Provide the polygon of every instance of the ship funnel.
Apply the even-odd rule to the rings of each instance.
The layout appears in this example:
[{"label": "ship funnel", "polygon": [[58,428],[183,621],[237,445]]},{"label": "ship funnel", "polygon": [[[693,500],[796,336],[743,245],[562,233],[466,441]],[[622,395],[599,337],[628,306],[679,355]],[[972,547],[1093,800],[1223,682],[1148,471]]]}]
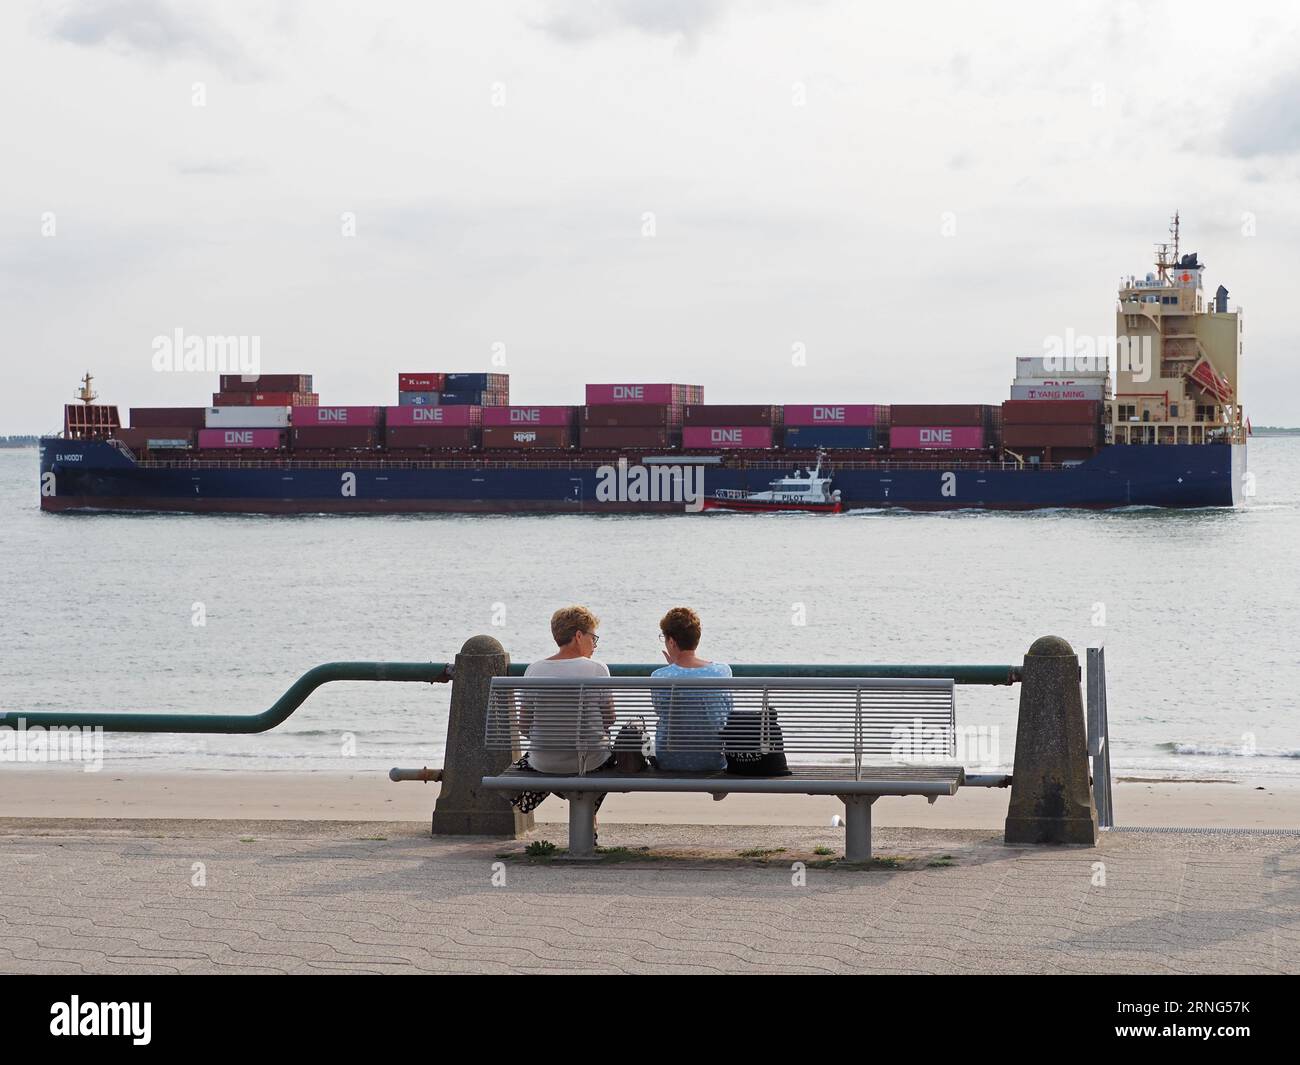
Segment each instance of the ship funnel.
[{"label": "ship funnel", "polygon": [[1219,285],[1215,293],[1214,304],[1216,313],[1227,313],[1227,308],[1228,290],[1223,285]]}]

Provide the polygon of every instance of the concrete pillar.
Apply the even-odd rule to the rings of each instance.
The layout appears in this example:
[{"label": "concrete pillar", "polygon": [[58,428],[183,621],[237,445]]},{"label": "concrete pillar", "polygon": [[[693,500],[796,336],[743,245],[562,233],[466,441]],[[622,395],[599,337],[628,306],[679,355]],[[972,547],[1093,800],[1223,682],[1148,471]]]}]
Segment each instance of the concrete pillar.
[{"label": "concrete pillar", "polygon": [[496,638],[480,634],[469,639],[455,658],[450,711],[441,785],[432,818],[433,835],[487,835],[517,838],[533,827],[533,814],[521,814],[509,804],[507,793],[482,789],[482,777],[499,774],[520,756],[517,752],[487,750],[485,744],[488,698],[491,677],[506,675],[510,657]]},{"label": "concrete pillar", "polygon": [[1012,790],[1004,838],[1007,843],[1096,845],[1098,829],[1097,815],[1089,782],[1087,747],[1078,657],[1067,641],[1050,635],[1036,640],[1024,658]]}]

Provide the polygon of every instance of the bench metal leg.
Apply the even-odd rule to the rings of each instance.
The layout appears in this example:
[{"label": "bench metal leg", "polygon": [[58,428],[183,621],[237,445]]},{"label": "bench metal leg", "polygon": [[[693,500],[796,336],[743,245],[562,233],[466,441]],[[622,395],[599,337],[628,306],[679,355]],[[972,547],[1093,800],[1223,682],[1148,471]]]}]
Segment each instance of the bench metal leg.
[{"label": "bench metal leg", "polygon": [[841,796],[846,812],[846,831],[845,860],[851,862],[865,862],[871,859],[871,807],[876,797],[862,796]]},{"label": "bench metal leg", "polygon": [[568,793],[569,817],[569,854],[573,857],[593,857],[595,848],[595,792]]}]

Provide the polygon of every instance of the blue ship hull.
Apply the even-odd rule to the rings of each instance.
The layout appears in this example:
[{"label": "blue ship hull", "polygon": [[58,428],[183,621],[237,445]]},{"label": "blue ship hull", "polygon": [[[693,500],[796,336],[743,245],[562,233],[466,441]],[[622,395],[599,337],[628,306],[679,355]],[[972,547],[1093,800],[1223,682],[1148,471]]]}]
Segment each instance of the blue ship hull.
[{"label": "blue ship hull", "polygon": [[[682,498],[609,497],[609,468],[581,458],[558,460],[545,465],[469,459],[437,465],[381,461],[375,454],[308,464],[244,465],[229,461],[189,465],[141,465],[103,441],[48,438],[41,441],[41,507],[49,511],[147,511],[260,513],[547,512],[679,512],[693,508]],[[862,468],[863,463],[830,463],[829,472],[846,508],[962,509],[1109,508],[1136,506],[1187,508],[1240,505],[1246,458],[1245,445],[1207,444],[1203,445],[1111,445],[1078,466],[1053,469],[981,468],[976,464],[910,468]],[[761,466],[703,466],[703,493],[724,489],[762,491],[773,478],[789,473],[794,463],[767,454]]]}]

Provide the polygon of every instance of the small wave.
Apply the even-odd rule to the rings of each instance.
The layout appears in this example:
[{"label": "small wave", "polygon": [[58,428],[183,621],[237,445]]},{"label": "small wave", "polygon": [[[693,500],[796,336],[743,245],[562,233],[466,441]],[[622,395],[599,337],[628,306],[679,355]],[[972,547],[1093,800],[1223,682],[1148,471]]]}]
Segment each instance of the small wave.
[{"label": "small wave", "polygon": [[1300,749],[1262,749],[1239,744],[1235,745],[1172,742],[1157,745],[1162,749],[1184,756],[1243,757],[1300,758]]}]

